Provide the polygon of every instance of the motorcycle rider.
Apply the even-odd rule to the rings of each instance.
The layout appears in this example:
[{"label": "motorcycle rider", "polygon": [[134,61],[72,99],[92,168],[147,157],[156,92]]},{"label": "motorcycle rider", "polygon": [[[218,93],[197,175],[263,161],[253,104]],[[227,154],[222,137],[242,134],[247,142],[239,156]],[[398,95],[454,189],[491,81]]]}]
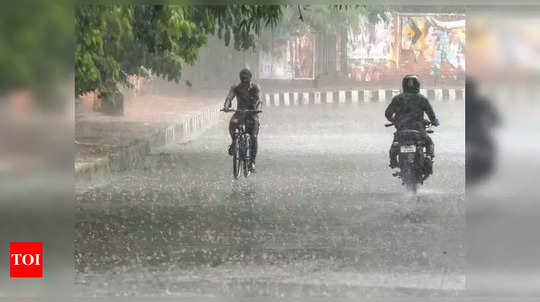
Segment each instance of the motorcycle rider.
[{"label": "motorcycle rider", "polygon": [[478,90],[476,82],[471,78],[467,76],[465,86],[465,112],[466,120],[465,124],[467,125],[465,133],[466,137],[466,185],[470,186],[474,185],[491,174],[496,163],[495,160],[497,152],[496,144],[494,143],[493,132],[494,128],[499,126],[502,122],[501,117],[489,99],[482,95]]},{"label": "motorcycle rider", "polygon": [[[250,70],[245,68],[239,72],[240,83],[231,87],[224,103],[224,109],[230,109],[232,105],[232,101],[236,96],[237,102],[237,110],[258,110],[261,108],[262,104],[260,100],[260,89],[258,85],[251,82],[252,74]],[[255,173],[255,163],[257,152],[257,138],[260,124],[259,122],[258,113],[250,112],[236,112],[231,118],[229,125],[229,131],[232,142],[228,149],[228,153],[232,156],[235,152],[234,147],[234,132],[242,120],[245,120],[247,132],[250,134],[251,140],[251,162],[250,171]]]},{"label": "motorcycle rider", "polygon": [[[420,81],[416,75],[406,75],[402,81],[403,92],[393,98],[385,112],[385,116],[388,121],[392,122],[398,131],[403,129],[416,130],[420,131],[425,140],[426,148],[426,156],[430,158],[426,171],[428,175],[432,173],[432,160],[434,157],[434,146],[433,142],[425,130],[424,123],[424,113],[426,113],[433,126],[439,126],[439,122],[427,98],[419,93],[420,89]],[[389,152],[390,162],[390,167],[394,168],[398,167],[398,157],[400,150],[396,132]]]}]

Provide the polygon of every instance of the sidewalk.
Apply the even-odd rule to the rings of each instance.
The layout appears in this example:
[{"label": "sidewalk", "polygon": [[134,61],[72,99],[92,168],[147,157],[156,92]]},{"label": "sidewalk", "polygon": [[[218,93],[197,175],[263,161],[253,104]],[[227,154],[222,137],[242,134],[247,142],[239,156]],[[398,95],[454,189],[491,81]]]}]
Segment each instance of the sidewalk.
[{"label": "sidewalk", "polygon": [[124,116],[109,116],[96,112],[83,112],[77,109],[75,128],[75,145],[76,149],[75,164],[75,174],[78,179],[90,180],[106,176],[112,173],[130,169],[139,165],[152,148],[162,146],[175,141],[185,140],[200,131],[212,125],[220,119],[219,110],[223,101],[223,91],[213,91],[176,97],[161,95],[143,95],[125,101]]}]

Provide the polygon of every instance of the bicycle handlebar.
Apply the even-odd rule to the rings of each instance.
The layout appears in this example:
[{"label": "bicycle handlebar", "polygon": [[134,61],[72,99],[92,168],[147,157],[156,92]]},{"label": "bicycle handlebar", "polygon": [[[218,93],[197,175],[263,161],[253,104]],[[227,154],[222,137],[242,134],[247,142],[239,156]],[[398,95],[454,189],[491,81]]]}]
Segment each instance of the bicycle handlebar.
[{"label": "bicycle handlebar", "polygon": [[224,108],[220,109],[220,111],[225,112],[249,112],[258,113],[262,113],[262,110],[257,110],[247,109],[241,110],[227,109]]}]

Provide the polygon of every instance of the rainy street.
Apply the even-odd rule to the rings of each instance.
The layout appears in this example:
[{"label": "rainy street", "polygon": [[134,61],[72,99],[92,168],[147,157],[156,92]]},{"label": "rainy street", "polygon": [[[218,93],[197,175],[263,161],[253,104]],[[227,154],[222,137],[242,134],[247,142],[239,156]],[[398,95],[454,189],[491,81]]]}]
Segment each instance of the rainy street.
[{"label": "rainy street", "polygon": [[230,140],[227,130],[228,115],[220,122],[187,143],[169,145],[153,152],[139,170],[123,172],[106,185],[87,187],[78,183],[75,219],[75,259],[77,294],[85,296],[133,295],[190,297],[195,296],[354,296],[458,295],[465,287],[465,161],[464,103],[431,102],[441,123],[432,136],[436,146],[434,173],[419,189],[417,197],[409,195],[388,166],[388,155],[393,129],[385,128],[384,109],[388,103],[371,103],[352,105],[315,105],[291,107],[263,107],[256,175],[234,181],[232,175],[232,161],[226,152]]}]

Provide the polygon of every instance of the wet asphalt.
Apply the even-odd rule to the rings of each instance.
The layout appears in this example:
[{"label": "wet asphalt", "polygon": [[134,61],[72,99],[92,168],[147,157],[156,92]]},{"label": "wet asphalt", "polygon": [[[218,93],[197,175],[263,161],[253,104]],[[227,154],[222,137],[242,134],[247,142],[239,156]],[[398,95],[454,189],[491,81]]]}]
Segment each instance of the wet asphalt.
[{"label": "wet asphalt", "polygon": [[226,122],[222,121],[187,143],[170,145],[152,152],[142,168],[120,174],[109,184],[90,187],[79,183],[76,196],[75,259],[77,294],[84,296],[107,296],[126,295],[196,297],[217,296],[361,297],[366,296],[458,296],[465,287],[465,163],[465,120],[463,103],[434,102],[433,106],[442,124],[432,136],[436,145],[435,174],[420,187],[417,196],[409,195],[388,167],[388,152],[393,130],[384,127],[384,103],[349,105],[315,105],[295,107],[265,107],[262,115],[256,175],[234,181],[232,177],[232,162],[226,151],[229,141]]}]

